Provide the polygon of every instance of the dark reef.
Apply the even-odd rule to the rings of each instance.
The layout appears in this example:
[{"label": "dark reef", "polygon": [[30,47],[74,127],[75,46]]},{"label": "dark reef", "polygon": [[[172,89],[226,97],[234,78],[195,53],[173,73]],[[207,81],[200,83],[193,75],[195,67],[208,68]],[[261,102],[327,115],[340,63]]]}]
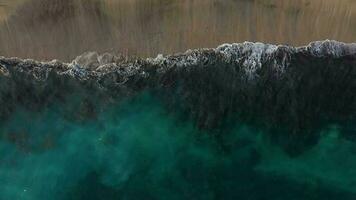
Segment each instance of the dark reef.
[{"label": "dark reef", "polygon": [[[0,57],[0,105],[0,115],[1,119],[6,119],[15,107],[20,105],[26,109],[39,110],[52,102],[65,103],[69,96],[78,98],[78,104],[69,111],[79,118],[93,117],[101,110],[95,105],[107,105],[135,95],[142,91],[151,91],[158,95],[170,111],[183,110],[201,129],[218,129],[224,119],[235,118],[251,123],[255,123],[276,133],[278,129],[286,129],[291,131],[289,138],[298,138],[312,143],[316,135],[312,133],[324,124],[337,123],[349,124],[356,121],[356,44],[327,41],[314,42],[304,47],[279,46],[259,43],[224,44],[214,49],[205,49],[189,50],[185,53],[146,59],[129,59],[108,54],[87,53],[80,56],[71,63],[62,63],[58,61],[44,62]],[[355,131],[344,130],[350,136]]]}]

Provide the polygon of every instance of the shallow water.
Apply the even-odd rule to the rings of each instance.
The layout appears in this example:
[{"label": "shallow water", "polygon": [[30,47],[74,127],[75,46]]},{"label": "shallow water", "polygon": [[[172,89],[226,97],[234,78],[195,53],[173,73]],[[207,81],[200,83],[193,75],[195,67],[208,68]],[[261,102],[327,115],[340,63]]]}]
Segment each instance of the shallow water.
[{"label": "shallow water", "polygon": [[172,53],[184,51],[189,48],[214,47],[222,43],[242,42],[247,40],[295,45],[304,45],[314,40],[333,39],[348,42],[356,42],[356,0],[286,0],[282,1],[276,0],[172,0],[168,1],[158,0],[19,0],[1,0],[0,5],[0,18],[3,24],[0,29],[0,54],[7,56],[29,57],[39,59],[52,59],[56,58],[67,61],[86,51],[108,51],[125,54],[144,56],[155,56],[160,53]]},{"label": "shallow water", "polygon": [[356,144],[341,137],[338,126],[328,125],[324,127],[320,141],[315,146],[296,157],[290,157],[280,148],[272,143],[262,129],[255,128],[233,119],[220,129],[220,138],[216,137],[207,131],[197,129],[191,121],[180,118],[178,113],[169,113],[154,96],[145,93],[104,110],[94,118],[82,121],[69,118],[66,112],[71,103],[51,106],[40,112],[27,111],[20,108],[15,111],[7,122],[0,124],[1,135],[0,150],[2,156],[0,166],[0,193],[2,198],[31,200],[38,199],[101,199],[105,200],[116,199],[259,199],[355,199],[356,158],[354,154]]}]

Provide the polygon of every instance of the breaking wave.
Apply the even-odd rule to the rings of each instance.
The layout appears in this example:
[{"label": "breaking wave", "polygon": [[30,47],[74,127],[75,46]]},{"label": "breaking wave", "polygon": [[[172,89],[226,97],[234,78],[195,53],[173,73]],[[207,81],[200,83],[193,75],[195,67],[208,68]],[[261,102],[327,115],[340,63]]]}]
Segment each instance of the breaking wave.
[{"label": "breaking wave", "polygon": [[98,55],[94,52],[83,54],[70,63],[63,63],[58,61],[46,62],[0,57],[0,155],[0,197],[6,199],[263,199],[352,199],[356,197],[355,172],[356,96],[356,44],[349,44],[333,41],[321,41],[302,47],[295,47],[257,43],[225,44],[213,49],[190,50],[184,53],[145,59],[121,57],[109,54]]}]

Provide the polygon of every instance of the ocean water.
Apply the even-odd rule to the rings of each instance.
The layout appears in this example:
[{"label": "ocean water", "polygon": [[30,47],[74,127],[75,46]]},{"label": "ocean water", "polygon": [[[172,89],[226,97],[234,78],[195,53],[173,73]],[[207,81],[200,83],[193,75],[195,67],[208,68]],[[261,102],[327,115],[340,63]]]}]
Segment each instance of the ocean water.
[{"label": "ocean water", "polygon": [[0,189],[1,199],[22,199],[26,200],[45,199],[51,200],[70,199],[101,199],[105,200],[116,199],[280,199],[356,199],[356,141],[342,137],[340,133],[344,128],[336,124],[327,124],[320,131],[320,138],[316,144],[297,155],[291,156],[278,145],[274,143],[264,129],[240,122],[237,118],[226,119],[218,129],[199,129],[190,118],[178,110],[171,111],[153,94],[144,92],[109,106],[94,105],[96,112],[85,112],[86,117],[73,119],[73,114],[68,112],[74,104],[69,101],[65,104],[52,102],[44,109],[37,111],[17,107],[7,120],[0,123]]},{"label": "ocean water", "polygon": [[[331,39],[354,43],[356,34],[356,0],[350,0],[0,0],[0,56],[47,60],[58,59],[67,63],[56,61],[48,63],[0,57],[0,200],[136,200],[184,199],[205,200],[287,200],[356,199],[356,136],[355,111],[356,77],[355,44],[348,45],[334,41],[315,42],[306,47],[296,49],[288,45],[299,46],[317,40]],[[287,45],[277,46],[252,43],[220,45],[224,43],[235,43],[253,41]],[[72,60],[77,56],[87,51],[109,52],[114,55],[89,53]],[[185,50],[219,46],[215,49]],[[170,56],[162,56],[183,51],[187,53]],[[136,60],[132,55],[143,57]]]}]

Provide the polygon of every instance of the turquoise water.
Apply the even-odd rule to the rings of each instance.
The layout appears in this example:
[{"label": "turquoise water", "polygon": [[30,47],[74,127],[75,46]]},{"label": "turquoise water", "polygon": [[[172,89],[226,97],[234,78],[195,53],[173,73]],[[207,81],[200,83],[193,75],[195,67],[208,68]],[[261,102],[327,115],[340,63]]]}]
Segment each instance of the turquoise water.
[{"label": "turquoise water", "polygon": [[232,119],[226,121],[225,125],[214,131],[198,129],[189,118],[185,118],[183,113],[170,112],[152,95],[144,94],[112,106],[103,108],[95,114],[85,119],[75,119],[69,117],[64,105],[51,105],[46,109],[36,112],[19,108],[10,116],[9,120],[1,123],[0,157],[0,199],[22,199],[26,200],[43,199],[205,199],[356,199],[356,146],[354,141],[346,139],[339,134],[342,128],[335,124],[326,125],[320,132],[321,137],[317,144],[303,151],[300,155],[291,157],[272,141],[264,130]]}]

